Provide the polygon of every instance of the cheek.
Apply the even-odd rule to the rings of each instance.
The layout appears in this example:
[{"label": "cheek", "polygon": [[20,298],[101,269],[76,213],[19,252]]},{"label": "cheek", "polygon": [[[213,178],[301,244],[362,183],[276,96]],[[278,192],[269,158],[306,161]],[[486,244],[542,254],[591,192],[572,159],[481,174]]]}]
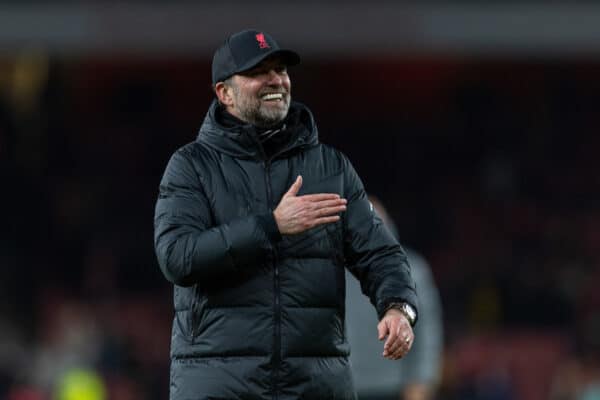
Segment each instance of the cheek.
[{"label": "cheek", "polygon": [[283,86],[289,91],[291,88],[291,82],[289,78],[290,77],[286,77],[283,81]]},{"label": "cheek", "polygon": [[249,104],[257,101],[257,96],[258,98],[257,92],[254,88],[250,88],[246,87],[243,91],[241,91],[239,98],[244,104]]},{"label": "cheek", "polygon": [[256,83],[250,82],[243,82],[238,86],[239,88],[239,92],[242,96],[247,97],[249,97],[256,96],[260,87],[260,85]]}]

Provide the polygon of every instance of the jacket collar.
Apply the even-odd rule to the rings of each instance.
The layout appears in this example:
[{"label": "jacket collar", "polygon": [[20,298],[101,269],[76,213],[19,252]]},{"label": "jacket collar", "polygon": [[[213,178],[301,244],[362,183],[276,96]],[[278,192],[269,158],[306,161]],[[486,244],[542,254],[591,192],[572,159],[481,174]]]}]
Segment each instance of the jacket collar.
[{"label": "jacket collar", "polygon": [[[219,114],[221,110],[217,101],[214,99],[201,126],[196,140],[229,155],[240,158],[264,159],[264,152],[257,135],[257,128],[251,124],[227,125],[222,123]],[[281,154],[303,146],[310,146],[318,144],[318,132],[312,114],[308,108],[299,102],[292,101],[288,115],[284,123],[285,129],[277,134],[277,143],[276,154]]]}]

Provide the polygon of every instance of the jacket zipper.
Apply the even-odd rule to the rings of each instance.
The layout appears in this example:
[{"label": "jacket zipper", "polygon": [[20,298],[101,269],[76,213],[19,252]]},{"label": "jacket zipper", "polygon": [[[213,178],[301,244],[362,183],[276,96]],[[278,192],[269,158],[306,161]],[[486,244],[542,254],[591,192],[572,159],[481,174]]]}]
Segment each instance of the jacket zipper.
[{"label": "jacket zipper", "polygon": [[[273,258],[274,303],[274,338],[273,361],[273,378],[272,382],[273,392],[273,399],[276,400],[279,398],[278,385],[279,378],[278,373],[281,361],[281,326],[280,283],[278,263],[278,256],[277,249],[274,247]],[[265,179],[267,195],[267,200],[269,211],[273,212],[275,206],[273,202],[270,173],[271,161],[280,155],[294,147],[298,144],[304,144],[304,139],[300,138],[297,143],[280,151],[268,158],[261,143],[257,139],[256,142],[263,158],[263,165],[265,172]]]},{"label": "jacket zipper", "polygon": [[[274,295],[274,301],[273,305],[274,309],[274,338],[273,361],[273,398],[278,400],[278,370],[280,366],[281,352],[281,317],[280,294],[280,290],[279,271],[277,259],[277,252],[274,248],[273,269]],[[267,195],[267,200],[270,212],[273,212],[273,198],[271,185],[270,170],[271,165],[270,160],[266,160],[263,164],[265,171],[265,176]]]}]

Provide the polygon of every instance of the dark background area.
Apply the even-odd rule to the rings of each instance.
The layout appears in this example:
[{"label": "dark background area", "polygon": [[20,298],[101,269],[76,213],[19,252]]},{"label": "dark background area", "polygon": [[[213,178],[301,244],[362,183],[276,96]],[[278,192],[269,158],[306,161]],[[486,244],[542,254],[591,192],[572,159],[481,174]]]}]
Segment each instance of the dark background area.
[{"label": "dark background area", "polygon": [[[293,98],[308,105],[315,115],[321,140],[346,152],[369,191],[382,199],[396,223],[403,243],[421,252],[429,260],[442,297],[446,338],[444,370],[439,399],[544,399],[572,373],[578,376],[575,391],[598,384],[600,337],[600,173],[599,148],[600,58],[592,52],[566,57],[548,54],[444,52],[379,51],[366,57],[309,53],[300,65],[290,70]],[[139,52],[57,54],[40,46],[26,46],[0,55],[0,222],[0,399],[55,399],[68,371],[75,368],[112,399],[163,399],[167,394],[172,287],[161,275],[153,251],[153,209],[161,174],[172,152],[194,139],[213,95],[210,86],[210,53],[163,54]]]}]

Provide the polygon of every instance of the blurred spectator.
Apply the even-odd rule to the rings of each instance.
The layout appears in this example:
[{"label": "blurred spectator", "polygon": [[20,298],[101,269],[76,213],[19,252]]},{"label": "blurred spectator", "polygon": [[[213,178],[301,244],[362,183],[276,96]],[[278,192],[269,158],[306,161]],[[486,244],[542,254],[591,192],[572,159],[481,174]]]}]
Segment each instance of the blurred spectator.
[{"label": "blurred spectator", "polygon": [[67,371],[60,377],[54,398],[56,400],[106,400],[106,387],[101,377],[93,370],[74,368]]},{"label": "blurred spectator", "polygon": [[63,299],[59,297],[47,297],[48,302],[43,306],[43,316],[44,322],[39,340],[39,346],[34,357],[31,372],[31,379],[41,388],[50,389],[60,380],[63,375],[73,368],[94,366],[100,359],[104,337],[104,333],[90,306],[81,302]]},{"label": "blurred spectator", "polygon": [[550,400],[600,400],[600,321],[598,312],[592,312],[588,317],[583,319],[580,323],[579,334],[573,337],[574,350],[570,357],[562,363],[556,371],[552,381],[550,393]]},{"label": "blurred spectator", "polygon": [[[360,400],[394,400],[400,397],[406,400],[424,400],[433,398],[441,377],[441,367],[443,347],[443,330],[441,301],[429,266],[425,259],[413,250],[405,248],[411,268],[411,273],[416,284],[419,302],[419,320],[415,328],[415,340],[410,353],[398,361],[390,361],[382,358],[382,343],[377,340],[376,332],[373,328],[376,324],[376,316],[367,297],[362,294],[359,282],[347,271],[346,276],[346,329],[351,348],[351,360],[357,392]],[[396,228],[380,201],[373,196],[369,198],[377,213],[394,236],[398,236]]]},{"label": "blurred spectator", "polygon": [[596,362],[592,364],[577,358],[574,358],[564,363],[558,370],[552,382],[550,400],[600,400],[600,365]]}]

